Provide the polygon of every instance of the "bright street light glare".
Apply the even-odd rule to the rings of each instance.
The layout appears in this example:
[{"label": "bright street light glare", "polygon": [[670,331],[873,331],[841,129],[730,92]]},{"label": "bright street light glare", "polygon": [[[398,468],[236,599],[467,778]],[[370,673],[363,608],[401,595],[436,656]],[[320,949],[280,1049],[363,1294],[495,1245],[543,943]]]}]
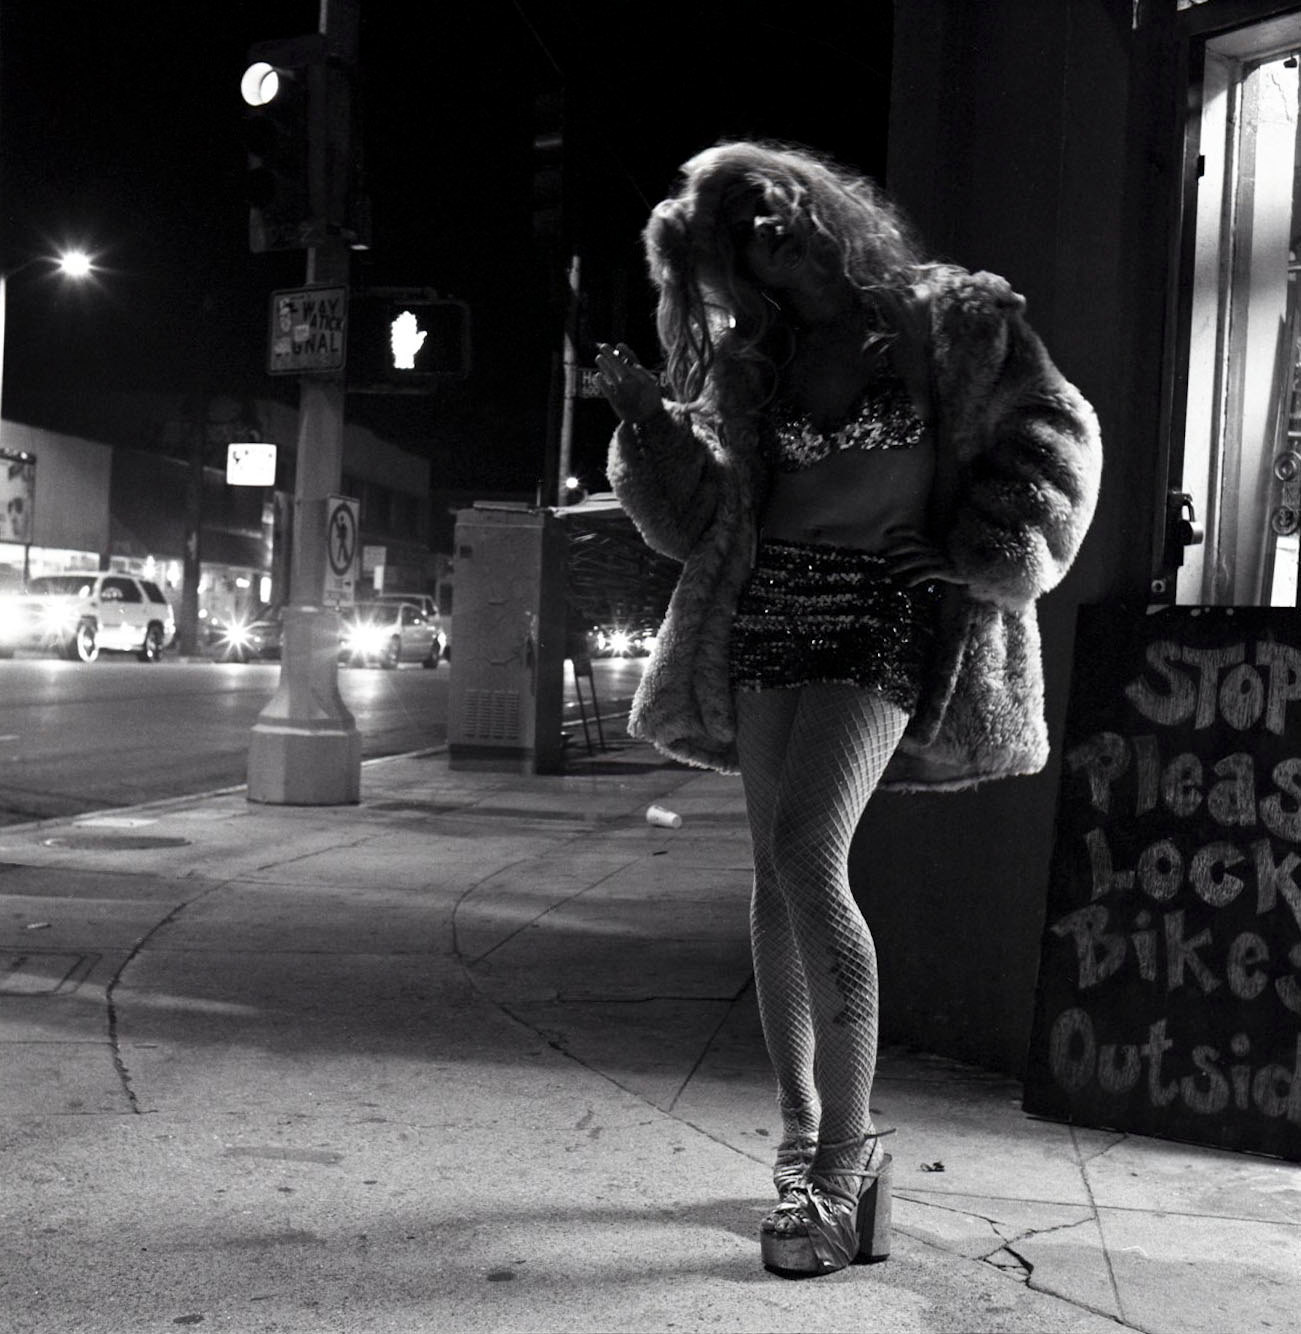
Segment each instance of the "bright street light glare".
[{"label": "bright street light glare", "polygon": [[81,278],[89,275],[93,266],[90,256],[82,251],[70,251],[60,256],[59,265],[60,269],[65,275],[75,278]]},{"label": "bright street light glare", "polygon": [[279,77],[275,68],[266,62],[255,62],[248,67],[241,78],[241,95],[248,106],[257,107],[265,105],[273,100],[278,93]]}]

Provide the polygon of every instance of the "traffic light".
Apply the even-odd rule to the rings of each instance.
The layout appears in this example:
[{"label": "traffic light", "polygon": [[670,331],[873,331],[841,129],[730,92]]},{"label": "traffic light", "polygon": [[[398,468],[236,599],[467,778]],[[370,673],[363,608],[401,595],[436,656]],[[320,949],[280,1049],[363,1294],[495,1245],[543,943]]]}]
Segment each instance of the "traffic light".
[{"label": "traffic light", "polygon": [[534,237],[541,245],[559,244],[564,230],[564,208],[565,124],[563,91],[557,89],[536,93],[534,100],[532,219]]},{"label": "traffic light", "polygon": [[320,242],[322,229],[315,195],[312,166],[314,85],[318,84],[322,61],[320,37],[311,36],[259,44],[249,51],[249,64],[241,81],[241,93],[246,104],[244,127],[248,167],[246,190],[250,206],[249,246],[255,252],[303,249]]},{"label": "traffic light", "polygon": [[442,297],[427,289],[383,289],[368,290],[350,298],[348,346],[348,383],[355,392],[426,392],[443,380],[464,378],[469,374],[471,346],[470,309],[464,301]]}]

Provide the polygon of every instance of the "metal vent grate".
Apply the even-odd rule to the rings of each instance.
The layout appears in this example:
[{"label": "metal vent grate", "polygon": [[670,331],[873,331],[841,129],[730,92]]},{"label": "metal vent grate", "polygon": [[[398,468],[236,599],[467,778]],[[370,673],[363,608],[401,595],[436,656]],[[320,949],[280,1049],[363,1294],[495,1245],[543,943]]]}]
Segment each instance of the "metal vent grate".
[{"label": "metal vent grate", "polygon": [[520,695],[516,690],[466,690],[464,701],[465,736],[476,739],[492,741],[512,741],[520,738]]}]

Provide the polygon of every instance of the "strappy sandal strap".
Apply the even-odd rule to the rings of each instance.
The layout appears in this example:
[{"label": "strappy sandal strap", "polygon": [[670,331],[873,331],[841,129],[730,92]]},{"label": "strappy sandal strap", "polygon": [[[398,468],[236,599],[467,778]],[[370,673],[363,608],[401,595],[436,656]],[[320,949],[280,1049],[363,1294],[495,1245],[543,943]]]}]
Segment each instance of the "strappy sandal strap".
[{"label": "strappy sandal strap", "polygon": [[[868,1133],[851,1140],[830,1144],[820,1144],[818,1148],[831,1152],[863,1148],[870,1142],[880,1140],[897,1132],[895,1127],[886,1130]],[[862,1169],[840,1168],[824,1169],[822,1174],[828,1176],[838,1176],[857,1177],[866,1179],[876,1177],[879,1173],[879,1166],[876,1170],[866,1167]]]}]

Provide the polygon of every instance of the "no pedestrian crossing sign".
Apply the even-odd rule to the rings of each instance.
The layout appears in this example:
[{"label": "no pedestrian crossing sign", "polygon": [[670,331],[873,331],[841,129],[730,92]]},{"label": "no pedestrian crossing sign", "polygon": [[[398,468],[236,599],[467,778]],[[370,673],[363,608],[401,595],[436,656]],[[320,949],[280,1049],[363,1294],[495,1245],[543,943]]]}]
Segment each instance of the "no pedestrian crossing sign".
[{"label": "no pedestrian crossing sign", "polygon": [[341,371],[345,366],[347,318],[347,288],[323,286],[273,292],[271,297],[268,354],[268,371],[273,374]]},{"label": "no pedestrian crossing sign", "polygon": [[339,495],[330,495],[327,501],[325,540],[327,551],[323,600],[326,605],[351,605],[355,600],[356,569],[358,558],[359,500]]}]

